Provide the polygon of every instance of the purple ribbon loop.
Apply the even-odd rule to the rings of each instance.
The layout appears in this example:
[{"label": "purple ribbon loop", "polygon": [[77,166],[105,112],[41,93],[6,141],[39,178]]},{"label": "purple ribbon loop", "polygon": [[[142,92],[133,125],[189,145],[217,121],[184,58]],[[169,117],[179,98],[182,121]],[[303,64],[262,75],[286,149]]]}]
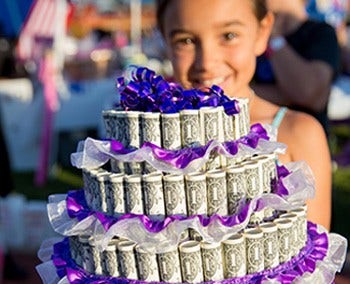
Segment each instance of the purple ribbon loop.
[{"label": "purple ribbon loop", "polygon": [[227,114],[231,115],[239,113],[239,108],[237,100],[230,100],[219,86],[213,86],[204,90],[192,89],[188,90],[184,90],[179,84],[167,82],[162,76],[158,75],[153,71],[143,67],[135,68],[131,74],[130,82],[123,77],[117,78],[117,88],[120,95],[120,105],[126,110],[132,110],[148,112],[174,113],[184,109],[198,109],[205,106],[213,107],[222,106]]},{"label": "purple ribbon loop", "polygon": [[68,216],[71,218],[76,218],[80,221],[84,219],[93,214],[93,213],[89,208],[86,201],[85,197],[84,190],[73,190],[75,191],[70,191],[67,193],[66,202]]},{"label": "purple ribbon loop", "polygon": [[288,169],[285,166],[281,165],[277,165],[277,173],[278,179],[274,181],[273,182],[272,188],[272,192],[279,195],[280,196],[285,196],[289,194],[289,192],[287,188],[285,186],[283,182],[283,178],[289,175],[290,173]]}]

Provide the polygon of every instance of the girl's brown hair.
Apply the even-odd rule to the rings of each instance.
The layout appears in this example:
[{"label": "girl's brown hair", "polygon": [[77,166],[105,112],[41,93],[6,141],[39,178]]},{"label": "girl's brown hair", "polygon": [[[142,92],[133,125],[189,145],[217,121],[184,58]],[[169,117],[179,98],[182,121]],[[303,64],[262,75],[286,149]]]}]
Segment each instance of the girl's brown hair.
[{"label": "girl's brown hair", "polygon": [[[163,20],[164,14],[168,4],[169,4],[171,0],[156,0],[156,7],[157,25],[161,32],[163,32]],[[251,1],[257,19],[260,21],[265,17],[267,13],[266,0],[240,0],[243,1]]]}]

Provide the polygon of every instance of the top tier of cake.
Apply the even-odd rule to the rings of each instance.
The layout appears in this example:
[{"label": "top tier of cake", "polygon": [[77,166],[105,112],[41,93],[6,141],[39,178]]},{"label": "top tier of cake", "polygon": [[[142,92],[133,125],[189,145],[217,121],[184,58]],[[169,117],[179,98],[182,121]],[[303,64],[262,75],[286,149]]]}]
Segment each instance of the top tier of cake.
[{"label": "top tier of cake", "polygon": [[221,142],[235,140],[249,133],[250,125],[248,103],[248,99],[231,99],[224,95],[222,90],[218,87],[214,86],[203,91],[195,89],[191,90],[183,90],[179,85],[165,81],[161,76],[156,76],[154,72],[144,68],[134,69],[129,82],[124,77],[119,80],[118,87],[121,102],[117,110],[105,110],[103,114],[107,137],[119,141],[127,148],[133,147],[138,148],[145,142],[150,142],[163,148],[176,150],[185,147],[196,145],[205,145],[213,139]]}]

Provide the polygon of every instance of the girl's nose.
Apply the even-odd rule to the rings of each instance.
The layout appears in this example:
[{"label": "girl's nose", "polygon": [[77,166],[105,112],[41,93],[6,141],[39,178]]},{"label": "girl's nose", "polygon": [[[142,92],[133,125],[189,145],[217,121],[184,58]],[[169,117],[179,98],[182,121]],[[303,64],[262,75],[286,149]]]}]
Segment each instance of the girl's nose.
[{"label": "girl's nose", "polygon": [[196,48],[196,52],[194,66],[197,71],[202,71],[214,70],[211,68],[215,68],[215,63],[216,65],[218,55],[213,44],[209,43],[200,43]]}]

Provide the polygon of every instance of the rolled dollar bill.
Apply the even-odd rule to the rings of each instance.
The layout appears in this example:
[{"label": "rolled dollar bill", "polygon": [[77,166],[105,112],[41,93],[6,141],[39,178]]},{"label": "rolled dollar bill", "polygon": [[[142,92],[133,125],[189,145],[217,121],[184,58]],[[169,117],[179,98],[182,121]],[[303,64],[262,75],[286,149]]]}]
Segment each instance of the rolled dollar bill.
[{"label": "rolled dollar bill", "polygon": [[278,233],[277,226],[272,222],[267,222],[259,225],[259,226],[263,233],[264,256],[264,265],[265,269],[269,269],[275,267],[279,265],[279,254],[278,237]]},{"label": "rolled dollar bill", "polygon": [[141,120],[140,115],[141,117],[141,112],[135,111],[128,111],[126,112],[125,113],[125,127],[126,145],[124,146],[129,147],[140,148],[141,144],[141,140],[140,127],[141,123],[140,122]]},{"label": "rolled dollar bill", "polygon": [[186,241],[179,246],[180,258],[180,262],[183,282],[192,283],[200,283],[204,281],[201,255],[200,246],[199,242],[195,241]]},{"label": "rolled dollar bill", "polygon": [[245,240],[243,235],[238,233],[232,235],[227,239],[222,242],[223,261],[224,271],[224,278],[226,279],[245,276],[247,268],[246,265],[246,257]]},{"label": "rolled dollar bill", "polygon": [[142,114],[141,112],[141,122],[142,128],[141,143],[148,142],[150,142],[158,146],[161,146],[161,138],[160,117],[160,113],[143,112]]},{"label": "rolled dollar bill", "polygon": [[118,174],[110,173],[105,185],[106,200],[107,214],[114,216],[119,216],[126,213],[125,212],[124,189],[123,183],[124,181],[124,174]]},{"label": "rolled dollar bill", "polygon": [[203,270],[204,280],[207,281],[224,280],[223,263],[222,258],[221,243],[211,243],[203,241],[201,243],[200,241],[202,259],[203,265]]},{"label": "rolled dollar bill", "polygon": [[246,98],[240,98],[240,105],[242,116],[242,120],[243,122],[241,123],[242,131],[243,136],[248,134],[250,130],[250,121],[249,104],[249,100]]},{"label": "rolled dollar bill", "polygon": [[246,241],[246,246],[247,268],[247,273],[250,274],[259,272],[264,270],[264,253],[263,234],[262,230],[258,228],[253,228],[251,229],[246,229],[244,232],[245,239]]},{"label": "rolled dollar bill", "polygon": [[[83,244],[80,240],[81,236],[74,236],[70,237],[74,242],[74,248],[75,252],[72,254],[74,254],[74,258],[75,262],[78,266],[82,267],[84,266],[83,261],[83,254],[84,250],[83,248]],[[72,246],[71,249],[72,251]],[[88,238],[87,236],[86,238]],[[72,256],[73,258],[73,255]]]},{"label": "rolled dollar bill", "polygon": [[139,246],[138,245],[135,247],[136,253],[137,265],[139,280],[144,281],[150,281],[148,282],[155,281],[159,282],[159,274],[158,267],[157,258],[155,253],[151,253],[146,251]]},{"label": "rolled dollar bill", "polygon": [[162,113],[161,115],[161,119],[162,141],[162,147],[166,149],[170,149],[175,150],[180,149],[182,145],[181,138],[180,116],[180,114],[178,113],[174,113],[168,114]]},{"label": "rolled dollar bill", "polygon": [[126,112],[124,111],[113,111],[111,114],[111,119],[115,121],[115,129],[111,138],[116,140],[120,142],[126,147],[128,146],[127,136],[126,125]]},{"label": "rolled dollar bill", "polygon": [[164,196],[163,191],[162,174],[158,173],[152,173],[154,174],[143,175],[142,177],[144,197],[144,210],[146,215],[155,220],[163,220],[165,217],[165,213]]},{"label": "rolled dollar bill", "polygon": [[274,154],[269,154],[265,155],[259,155],[252,157],[252,160],[257,161],[259,164],[261,173],[260,174],[262,178],[262,180],[263,192],[267,193],[271,192],[272,184],[274,180],[275,180],[277,175],[276,160],[276,155]]},{"label": "rolled dollar bill", "polygon": [[93,238],[89,238],[89,245],[91,252],[89,255],[91,258],[90,262],[92,263],[93,269],[93,274],[102,275],[101,256],[100,252],[96,246]]},{"label": "rolled dollar bill", "polygon": [[[145,112],[141,114],[141,122],[142,128],[141,141],[142,145],[145,142],[150,142],[158,146],[161,146],[161,130],[160,117],[160,113],[157,113]],[[147,162],[143,162],[143,173],[146,174],[150,173],[158,171],[157,170],[157,169]]]},{"label": "rolled dollar bill", "polygon": [[203,107],[199,109],[200,117],[201,140],[202,145],[206,145],[209,141],[214,140],[223,141],[224,137],[223,138],[222,116],[222,111],[223,111],[222,107]]},{"label": "rolled dollar bill", "polygon": [[188,215],[190,216],[198,214],[207,214],[207,197],[206,178],[205,174],[199,172],[195,173],[192,173],[185,176],[186,193],[187,205]]},{"label": "rolled dollar bill", "polygon": [[225,171],[221,170],[214,170],[206,172],[207,190],[207,212],[208,216],[215,215],[213,214],[218,214],[225,217],[228,213],[227,191],[226,184],[226,175]]},{"label": "rolled dollar bill", "polygon": [[127,213],[139,214],[143,214],[144,212],[143,204],[142,187],[141,181],[143,176],[139,175],[127,175],[124,177],[125,191],[125,203],[126,207],[125,208]]},{"label": "rolled dollar bill", "polygon": [[93,194],[94,190],[93,187],[96,186],[97,186],[97,182],[94,181],[92,171],[98,171],[94,170],[83,169],[82,173],[83,173],[84,192],[85,199],[89,208],[92,208],[94,195]]},{"label": "rolled dollar bill", "polygon": [[[141,144],[141,134],[142,130],[141,123],[141,112],[135,111],[127,111],[125,114],[125,147],[130,148],[140,148]],[[124,164],[124,168],[125,172],[129,175],[136,174],[142,174],[142,162],[128,162]]]},{"label": "rolled dollar bill", "polygon": [[232,115],[228,115],[224,112],[222,112],[223,124],[224,141],[231,141],[236,140],[234,125],[234,121],[235,117]]},{"label": "rolled dollar bill", "polygon": [[120,271],[120,277],[136,280],[138,279],[137,269],[135,256],[134,251],[134,249],[136,245],[134,242],[130,241],[120,241],[117,246],[118,248],[118,256]]},{"label": "rolled dollar bill", "polygon": [[109,178],[109,174],[107,171],[103,171],[98,173],[97,172],[96,176],[98,183],[98,194],[97,192],[98,198],[98,211],[102,212],[107,213],[106,196],[106,185]]},{"label": "rolled dollar bill", "polygon": [[238,212],[239,207],[243,200],[246,195],[246,186],[245,171],[244,167],[236,165],[237,166],[231,166],[225,169],[226,173],[227,190],[228,208],[228,215],[232,215]]},{"label": "rolled dollar bill", "polygon": [[83,167],[82,172],[83,188],[86,190],[90,189],[89,188],[89,184],[90,182],[89,177],[90,179],[90,174],[88,169],[84,169]]},{"label": "rolled dollar bill", "polygon": [[101,261],[102,273],[102,274],[106,276],[119,277],[120,275],[118,268],[118,262],[117,247],[119,242],[120,241],[116,239],[109,242],[106,248],[102,253]]},{"label": "rolled dollar bill", "polygon": [[181,128],[181,133],[182,147],[187,147],[200,144],[201,137],[200,130],[200,124],[199,111],[197,110],[181,110],[180,112]]},{"label": "rolled dollar bill", "polygon": [[106,138],[109,139],[113,138],[115,136],[116,126],[116,122],[113,116],[113,113],[117,112],[114,110],[103,110],[102,112],[102,116],[106,133]]},{"label": "rolled dollar bill", "polygon": [[292,225],[291,244],[291,255],[292,257],[297,255],[299,253],[300,249],[298,249],[298,217],[296,214],[292,213],[286,213],[280,215],[279,218],[286,218],[292,221]]},{"label": "rolled dollar bill", "polygon": [[90,196],[87,196],[87,201],[89,202],[88,204],[91,209],[97,211],[101,211],[102,209],[102,198],[100,194],[101,190],[100,189],[100,182],[98,179],[98,175],[104,173],[104,170],[100,169],[98,170],[94,170],[90,171],[91,183],[88,191]]},{"label": "rolled dollar bill", "polygon": [[181,283],[182,281],[180,266],[180,262],[179,255],[177,248],[167,252],[161,253],[157,255],[159,270],[160,277],[160,281],[164,282],[173,283]]},{"label": "rolled dollar bill", "polygon": [[242,117],[241,119],[242,114],[238,113],[236,114],[234,114],[233,117],[234,132],[235,140],[238,140],[242,135],[242,129],[241,125],[242,121]]},{"label": "rolled dollar bill", "polygon": [[78,265],[82,265],[80,264],[82,263],[78,264],[77,261],[77,260],[79,252],[79,243],[78,236],[70,236],[69,238],[68,236],[69,245],[71,256],[71,257],[75,262]]},{"label": "rolled dollar bill", "polygon": [[95,271],[95,264],[93,259],[93,255],[91,247],[89,243],[90,236],[82,235],[83,236],[79,236],[79,241],[81,250],[82,264],[82,268],[89,273],[94,273]]},{"label": "rolled dollar bill", "polygon": [[239,134],[238,138],[244,136],[248,134],[250,129],[250,119],[248,103],[248,99],[246,98],[237,98],[240,110],[240,111],[237,115],[238,125],[236,125],[237,129],[236,132],[238,136]]},{"label": "rolled dollar bill", "polygon": [[246,186],[246,194],[247,198],[252,199],[255,197],[260,196],[263,192],[263,190],[261,182],[262,176],[261,178],[261,173],[259,169],[259,165],[258,162],[254,161],[247,161],[243,163],[243,165],[245,170]]},{"label": "rolled dollar bill", "polygon": [[177,215],[181,215],[186,216],[187,214],[186,196],[184,179],[183,175],[170,174],[163,176],[163,184],[164,198],[166,214],[168,216]]},{"label": "rolled dollar bill", "polygon": [[298,241],[298,245],[297,245],[299,250],[305,246],[307,239],[307,217],[305,207],[301,207],[290,211],[289,212],[297,215],[297,221]]},{"label": "rolled dollar bill", "polygon": [[292,233],[292,225],[293,225],[291,220],[286,218],[278,218],[273,221],[277,226],[278,230],[278,234],[279,254],[279,259],[280,263],[283,263],[290,260],[292,256],[292,249],[291,245]]},{"label": "rolled dollar bill", "polygon": [[[201,145],[205,145],[212,140],[216,140],[222,142],[224,138],[222,122],[222,117],[223,107],[202,107],[199,111],[200,115],[200,119]],[[219,156],[211,152],[209,160],[206,164],[206,170],[216,169],[221,167],[221,160]]]}]

